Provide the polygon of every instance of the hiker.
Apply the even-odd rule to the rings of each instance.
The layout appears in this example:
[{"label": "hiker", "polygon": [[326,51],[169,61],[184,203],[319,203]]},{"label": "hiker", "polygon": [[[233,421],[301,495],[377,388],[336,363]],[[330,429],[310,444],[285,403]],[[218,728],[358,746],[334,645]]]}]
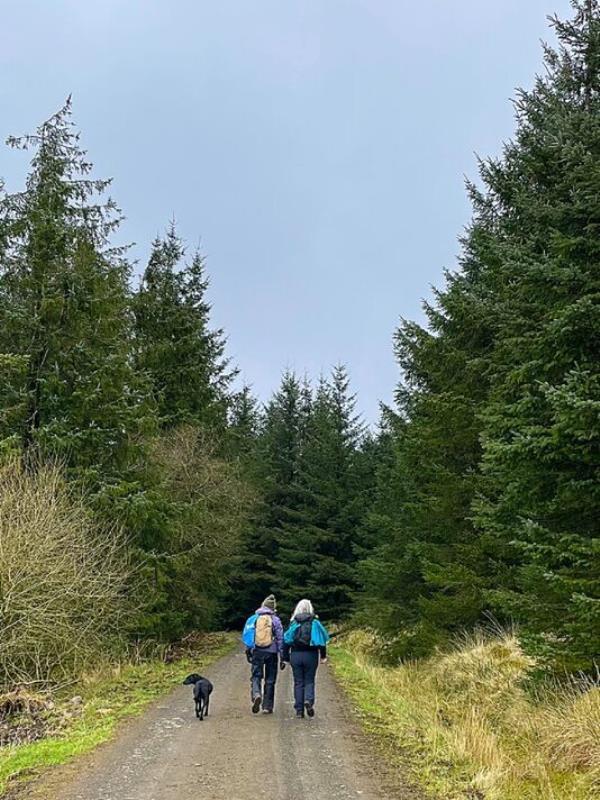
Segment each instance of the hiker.
[{"label": "hiker", "polygon": [[246,622],[242,638],[246,647],[246,657],[252,667],[251,672],[251,692],[252,710],[254,714],[258,713],[262,705],[262,711],[266,714],[272,714],[274,706],[275,686],[279,664],[283,670],[285,665],[282,659],[283,651],[283,627],[280,619],[276,613],[276,598],[271,593],[253,615]]},{"label": "hiker", "polygon": [[294,706],[297,718],[304,718],[305,712],[310,717],[314,717],[315,691],[315,682],[319,660],[324,664],[327,660],[327,650],[326,646],[330,636],[315,614],[311,600],[303,599],[297,605],[293,613],[290,625],[284,636],[284,647],[283,656],[284,662],[291,662],[294,682]]}]

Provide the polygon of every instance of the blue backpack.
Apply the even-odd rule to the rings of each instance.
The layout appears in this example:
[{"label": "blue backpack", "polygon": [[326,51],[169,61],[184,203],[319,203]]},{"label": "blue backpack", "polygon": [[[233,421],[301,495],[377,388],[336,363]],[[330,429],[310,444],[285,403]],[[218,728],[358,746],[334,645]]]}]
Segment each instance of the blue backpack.
[{"label": "blue backpack", "polygon": [[258,618],[259,614],[254,614],[248,618],[244,626],[242,634],[242,641],[247,648],[254,648],[255,644],[256,622]]},{"label": "blue backpack", "polygon": [[[330,638],[328,632],[319,620],[315,618],[312,621],[311,627],[310,646],[317,647],[326,646]],[[293,646],[297,640],[296,638],[299,633],[301,628],[301,624],[294,620],[284,634],[284,640],[287,645]]]}]

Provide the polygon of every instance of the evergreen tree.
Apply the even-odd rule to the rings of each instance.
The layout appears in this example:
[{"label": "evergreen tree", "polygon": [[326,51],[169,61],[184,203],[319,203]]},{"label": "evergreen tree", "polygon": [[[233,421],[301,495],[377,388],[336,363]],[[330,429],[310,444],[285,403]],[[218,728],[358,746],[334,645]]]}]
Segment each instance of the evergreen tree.
[{"label": "evergreen tree", "polygon": [[139,369],[150,375],[162,426],[168,429],[181,424],[200,425],[223,434],[226,426],[229,387],[236,372],[229,371],[229,361],[224,357],[225,341],[222,329],[210,329],[210,305],[206,299],[208,281],[205,275],[203,259],[197,252],[188,264],[183,264],[185,250],[172,222],[165,236],[154,241],[150,258],[134,301],[136,324],[136,358]]},{"label": "evergreen tree", "polygon": [[461,275],[448,274],[446,291],[436,292],[436,306],[425,304],[430,330],[405,321],[396,336],[396,353],[405,378],[397,393],[398,416],[387,415],[387,440],[377,475],[378,486],[367,524],[376,547],[361,566],[364,584],[361,606],[368,619],[390,633],[403,632],[397,643],[399,655],[421,655],[452,632],[477,622],[485,608],[483,579],[488,567],[483,540],[471,521],[470,509],[477,492],[480,455],[478,408],[486,393],[491,335],[488,302],[479,280],[479,267],[486,240],[481,225],[474,225],[466,240]]},{"label": "evergreen tree", "polygon": [[136,361],[140,370],[148,373],[160,418],[161,434],[152,446],[150,509],[144,524],[142,547],[149,557],[146,578],[150,602],[138,627],[138,634],[172,638],[194,627],[211,627],[222,612],[222,602],[246,526],[254,491],[250,477],[255,423],[253,401],[246,389],[231,397],[230,386],[235,374],[224,355],[226,341],[222,330],[210,328],[210,306],[205,298],[208,286],[202,258],[196,253],[187,264],[183,244],[172,223],[164,237],[156,239],[134,303],[136,326]]},{"label": "evergreen tree", "polygon": [[335,367],[330,381],[320,380],[306,428],[305,443],[300,456],[295,483],[295,506],[287,508],[287,518],[283,520],[278,533],[278,593],[290,607],[302,596],[309,596],[322,615],[330,619],[339,619],[349,614],[356,585],[356,550],[363,505],[359,480],[358,448],[363,432],[361,423],[355,414],[355,397],[349,393],[349,381],[345,367]]},{"label": "evergreen tree", "polygon": [[362,565],[364,583],[363,606],[385,629],[401,631],[399,652],[419,654],[458,628],[471,625],[491,610],[502,619],[517,619],[527,638],[546,650],[568,653],[584,665],[599,649],[600,576],[598,572],[598,374],[597,367],[600,162],[599,84],[600,80],[600,15],[596,0],[574,3],[575,18],[567,24],[554,20],[560,43],[559,52],[546,48],[547,74],[517,98],[517,132],[500,159],[480,163],[483,190],[469,186],[475,217],[465,239],[460,273],[447,276],[447,286],[427,309],[428,329],[405,322],[397,336],[397,352],[405,377],[398,394],[399,415],[394,434],[393,458],[383,464],[370,525],[379,529],[379,544]]},{"label": "evergreen tree", "polygon": [[499,543],[504,569],[489,598],[501,612],[515,616],[540,648],[560,654],[572,665],[585,665],[600,652],[600,564],[599,553],[600,486],[598,479],[600,384],[598,369],[600,314],[600,12],[597,0],[574,2],[575,17],[568,22],[553,21],[560,45],[557,52],[546,47],[546,76],[538,78],[531,92],[520,92],[517,101],[518,132],[501,160],[483,165],[486,190],[478,202],[484,213],[501,208],[495,238],[497,328],[491,397],[483,412],[485,494],[477,508],[480,527]]},{"label": "evergreen tree", "polygon": [[0,196],[0,345],[4,368],[0,430],[5,446],[23,450],[29,464],[32,456],[60,458],[98,483],[120,475],[135,455],[136,441],[152,421],[145,400],[144,380],[135,374],[131,360],[131,326],[128,291],[129,268],[122,249],[110,246],[110,238],[121,220],[114,201],[101,199],[110,181],[90,178],[91,167],[79,145],[79,137],[71,122],[70,98],[61,110],[38,128],[36,135],[9,139],[10,146],[35,150],[25,191]]},{"label": "evergreen tree", "polygon": [[257,443],[262,422],[260,410],[256,399],[252,394],[250,389],[247,385],[231,396],[228,420],[228,451],[232,457],[242,462],[248,471],[255,472]]},{"label": "evergreen tree", "polygon": [[[300,500],[297,480],[307,421],[310,414],[310,392],[306,382],[302,383],[294,373],[287,372],[283,375],[280,387],[266,407],[257,447],[257,478],[260,495],[255,514],[251,517],[239,557],[236,562],[232,583],[232,592],[229,604],[231,622],[239,622],[269,594],[278,586],[278,576],[281,568],[279,551],[280,533],[284,525],[299,506]],[[288,598],[279,597],[280,607],[284,608]]]}]

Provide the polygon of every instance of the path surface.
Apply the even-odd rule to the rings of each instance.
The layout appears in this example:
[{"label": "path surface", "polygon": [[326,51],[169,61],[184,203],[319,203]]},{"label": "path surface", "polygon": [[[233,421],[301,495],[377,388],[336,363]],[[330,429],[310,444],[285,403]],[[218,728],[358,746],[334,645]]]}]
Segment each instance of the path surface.
[{"label": "path surface", "polygon": [[220,659],[204,672],[216,684],[211,703],[211,714],[203,723],[195,720],[190,686],[178,688],[142,716],[126,725],[117,739],[68,767],[59,770],[24,794],[27,798],[50,800],[259,800],[264,797],[273,800],[389,800],[393,798],[414,799],[413,793],[391,785],[385,778],[385,771],[363,736],[349,717],[342,695],[334,684],[327,665],[319,668],[317,713],[314,719],[298,720],[294,717],[290,668],[279,675],[274,715],[251,715],[249,697],[249,667],[242,652]]}]

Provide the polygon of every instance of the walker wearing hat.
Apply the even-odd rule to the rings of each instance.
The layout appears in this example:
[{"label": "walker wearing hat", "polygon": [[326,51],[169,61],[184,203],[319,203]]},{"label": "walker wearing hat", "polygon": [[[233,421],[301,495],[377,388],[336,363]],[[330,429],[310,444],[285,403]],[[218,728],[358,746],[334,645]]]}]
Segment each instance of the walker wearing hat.
[{"label": "walker wearing hat", "polygon": [[283,627],[280,619],[276,613],[276,598],[272,594],[267,597],[256,611],[246,622],[242,636],[242,640],[246,646],[246,656],[252,667],[251,672],[251,689],[252,713],[258,713],[262,705],[263,713],[269,714],[273,713],[276,680],[279,660],[284,667],[282,659],[283,651]]}]

